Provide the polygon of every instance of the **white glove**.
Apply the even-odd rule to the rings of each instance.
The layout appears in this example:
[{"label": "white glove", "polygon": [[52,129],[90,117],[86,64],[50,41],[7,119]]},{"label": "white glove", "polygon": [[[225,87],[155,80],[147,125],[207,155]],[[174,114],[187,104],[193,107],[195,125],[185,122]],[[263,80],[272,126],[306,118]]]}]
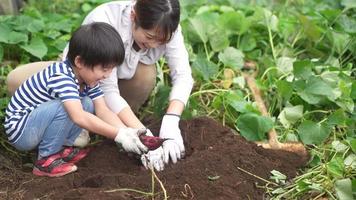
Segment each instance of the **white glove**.
[{"label": "white glove", "polygon": [[120,128],[118,133],[114,140],[122,146],[125,151],[130,152],[135,152],[133,153],[141,154],[148,151],[147,147],[140,141],[139,136],[146,133],[146,129],[140,129],[124,128]]},{"label": "white glove", "polygon": [[[158,171],[163,171],[164,169],[164,162],[163,164],[164,156],[164,152],[162,147],[160,147],[155,150],[151,151],[150,150],[147,154],[143,154],[141,157],[141,161],[145,168],[148,169],[153,167]],[[152,132],[148,129],[147,130],[146,135],[151,136],[153,136]]]},{"label": "white glove", "polygon": [[82,129],[82,131],[79,135],[75,140],[73,144],[73,146],[79,147],[82,148],[88,145],[90,141],[90,138],[88,130],[84,129]]},{"label": "white glove", "polygon": [[180,118],[177,116],[171,115],[167,115],[167,114],[163,117],[160,132],[160,137],[163,138],[168,138],[171,140],[167,140],[163,143],[164,157],[164,161],[167,165],[169,161],[169,158],[171,158],[172,162],[175,163],[177,162],[177,159],[180,159],[184,157],[185,153],[185,148],[183,142],[183,141],[179,127],[179,122]]}]

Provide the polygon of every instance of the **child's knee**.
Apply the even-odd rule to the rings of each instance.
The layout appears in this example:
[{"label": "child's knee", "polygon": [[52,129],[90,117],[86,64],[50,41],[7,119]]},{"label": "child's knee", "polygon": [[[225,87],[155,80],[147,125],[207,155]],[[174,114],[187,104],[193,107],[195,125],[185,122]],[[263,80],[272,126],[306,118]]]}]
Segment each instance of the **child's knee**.
[{"label": "child's knee", "polygon": [[10,72],[7,77],[6,81],[8,93],[12,96],[21,83],[16,76],[17,73],[13,71]]},{"label": "child's knee", "polygon": [[83,109],[88,112],[93,113],[94,113],[94,105],[92,99],[89,98],[89,97],[85,97],[80,101],[82,101]]}]

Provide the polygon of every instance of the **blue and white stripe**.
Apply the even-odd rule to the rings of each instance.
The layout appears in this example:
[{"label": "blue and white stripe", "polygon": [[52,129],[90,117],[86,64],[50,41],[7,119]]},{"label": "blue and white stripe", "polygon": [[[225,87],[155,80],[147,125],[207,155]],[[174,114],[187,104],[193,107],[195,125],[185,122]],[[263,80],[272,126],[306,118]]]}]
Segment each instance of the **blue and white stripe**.
[{"label": "blue and white stripe", "polygon": [[85,96],[89,96],[93,100],[104,95],[98,84],[92,88],[86,85],[81,93],[80,91],[80,87],[77,79],[69,62],[65,61],[63,62],[57,62],[52,64],[43,70],[32,76],[23,83],[16,91],[12,97],[7,107],[4,126],[10,143],[15,143],[20,137],[26,124],[29,114],[41,104],[54,99],[60,99],[62,102],[70,100],[81,100],[79,99]]}]

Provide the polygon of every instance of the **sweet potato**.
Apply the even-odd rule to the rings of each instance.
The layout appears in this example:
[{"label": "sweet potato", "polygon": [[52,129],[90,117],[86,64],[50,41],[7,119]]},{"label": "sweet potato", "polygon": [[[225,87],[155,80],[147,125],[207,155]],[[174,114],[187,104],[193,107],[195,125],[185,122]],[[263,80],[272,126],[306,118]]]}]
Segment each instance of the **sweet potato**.
[{"label": "sweet potato", "polygon": [[171,139],[169,138],[163,138],[152,136],[143,135],[139,136],[139,137],[141,141],[150,151],[153,150],[157,149],[158,148],[162,145],[164,141]]}]

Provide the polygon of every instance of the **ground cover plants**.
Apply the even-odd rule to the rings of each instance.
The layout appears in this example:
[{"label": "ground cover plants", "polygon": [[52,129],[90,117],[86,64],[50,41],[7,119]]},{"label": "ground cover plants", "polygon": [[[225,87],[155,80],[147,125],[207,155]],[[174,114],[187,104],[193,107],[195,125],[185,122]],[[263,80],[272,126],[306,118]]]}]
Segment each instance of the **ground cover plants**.
[{"label": "ground cover plants", "polygon": [[[189,51],[195,86],[184,114],[185,119],[208,116],[231,128],[248,141],[264,141],[268,139],[266,134],[273,126],[278,133],[279,142],[302,142],[308,150],[310,157],[308,165],[300,169],[300,173],[293,180],[286,180],[285,174],[277,170],[272,171],[263,189],[267,198],[275,199],[320,199],[324,197],[330,199],[356,199],[356,185],[356,117],[354,104],[356,97],[355,67],[356,63],[356,3],[351,0],[326,1],[316,0],[311,1],[295,0],[272,1],[266,0],[251,1],[243,0],[181,0],[182,13],[181,24],[185,38],[185,43]],[[0,94],[0,116],[3,120],[5,106],[9,99],[7,95],[5,81],[7,73],[19,64],[34,61],[56,59],[64,47],[72,30],[79,25],[86,13],[103,1],[96,0],[84,1],[63,1],[57,0],[50,3],[29,1],[19,16],[0,16],[0,60],[1,64],[0,79],[1,83]],[[157,86],[151,99],[141,113],[142,119],[153,115],[160,116],[163,112],[166,97],[169,91],[169,72],[163,59],[158,64]],[[263,116],[257,107],[243,75],[245,73],[256,73],[256,81],[268,109],[269,116]],[[2,153],[24,159],[28,154],[16,152],[9,146],[4,135],[0,139]],[[211,175],[209,179],[218,179],[216,175]]]}]

